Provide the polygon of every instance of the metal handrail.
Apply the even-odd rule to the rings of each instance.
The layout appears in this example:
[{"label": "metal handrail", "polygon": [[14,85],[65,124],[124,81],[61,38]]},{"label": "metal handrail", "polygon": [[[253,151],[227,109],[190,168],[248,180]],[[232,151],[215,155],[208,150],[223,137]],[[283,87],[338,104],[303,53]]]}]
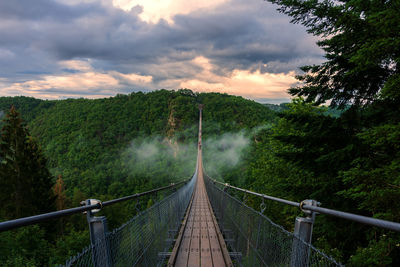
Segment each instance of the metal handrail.
[{"label": "metal handrail", "polygon": [[99,203],[91,205],[87,205],[48,213],[27,217],[1,222],[0,223],[0,232],[6,231],[20,227],[34,224],[48,220],[67,216],[91,210],[100,209],[103,207],[111,205],[128,200],[138,198],[143,196],[152,194],[157,192],[176,187],[184,183],[186,183],[191,179],[187,179],[178,183],[173,183],[167,186],[162,187],[148,191],[134,194],[132,195]]},{"label": "metal handrail", "polygon": [[346,212],[339,211],[331,209],[310,205],[304,201],[300,202],[295,202],[284,199],[274,197],[244,189],[230,185],[227,183],[223,183],[209,177],[209,179],[216,184],[219,184],[227,188],[231,188],[248,194],[257,196],[266,199],[297,207],[304,211],[308,211],[315,212],[349,220],[381,228],[394,231],[400,232],[400,223],[364,216]]},{"label": "metal handrail", "polygon": [[223,183],[213,179],[209,177],[209,179],[215,183],[219,184],[225,187],[231,188],[236,190],[239,191],[253,195],[254,195],[270,200],[293,206],[298,207],[300,207],[300,203],[299,202],[295,202],[279,198],[270,196],[263,194],[255,192],[237,187],[231,185],[227,183]]}]

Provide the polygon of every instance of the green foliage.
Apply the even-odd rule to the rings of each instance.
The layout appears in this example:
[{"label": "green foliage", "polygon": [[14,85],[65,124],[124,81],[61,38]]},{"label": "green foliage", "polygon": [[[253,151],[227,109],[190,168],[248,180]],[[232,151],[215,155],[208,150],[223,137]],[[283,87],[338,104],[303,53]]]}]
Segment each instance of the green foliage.
[{"label": "green foliage", "polygon": [[378,240],[373,239],[369,242],[368,247],[363,248],[361,247],[357,248],[356,254],[350,258],[349,265],[352,266],[388,266],[392,264],[392,259],[390,255],[394,247],[399,246],[399,243],[383,234]]},{"label": "green foliage", "polygon": [[279,5],[279,11],[292,17],[292,23],[300,23],[307,27],[309,32],[320,37],[318,44],[325,52],[326,62],[319,65],[301,67],[305,74],[297,76],[304,84],[298,87],[290,89],[291,94],[299,96],[306,96],[309,102],[315,101],[318,105],[330,99],[333,106],[339,105],[343,107],[347,104],[361,105],[372,102],[380,98],[387,99],[399,99],[399,89],[400,39],[399,35],[400,27],[398,12],[400,8],[400,2],[396,0],[383,1],[379,0],[362,1],[364,0],[339,1],[327,0],[322,1],[310,0],[267,0]]},{"label": "green foliage", "polygon": [[[400,185],[399,164],[400,129],[399,108],[392,100],[378,100],[368,106],[361,108],[348,107],[343,111],[316,106],[301,98],[295,99],[289,104],[285,104],[278,115],[265,106],[245,99],[224,94],[197,94],[186,89],[177,91],[163,90],[145,94],[139,92],[112,98],[92,100],[82,99],[55,101],[45,108],[36,110],[28,124],[32,133],[40,141],[49,160],[52,174],[59,177],[54,188],[58,208],[79,206],[80,201],[90,197],[106,200],[148,190],[189,177],[194,170],[198,116],[197,103],[204,103],[203,122],[203,155],[206,172],[214,177],[251,190],[296,201],[312,198],[322,202],[325,207],[396,221],[400,221],[399,190]],[[314,228],[313,244],[343,262],[354,266],[387,264],[398,265],[400,236],[397,234],[330,217],[319,215]],[[89,243],[86,218],[78,214],[56,222],[53,234],[46,234],[44,225],[36,231],[43,234],[31,238],[32,243],[39,244],[30,252],[24,249],[25,243],[14,243],[9,232],[0,236],[1,242],[9,245],[5,253],[13,256],[0,259],[2,264],[39,266],[60,263],[78,252]],[[107,216],[111,230],[117,227],[136,214],[136,208],[145,209],[164,196],[145,198],[137,206],[136,202],[121,203],[103,210],[101,214]],[[298,210],[287,206],[266,202],[265,214],[291,231],[295,217],[301,215]],[[248,203],[258,209],[261,203],[258,198],[249,198]],[[51,254],[45,252],[37,246],[42,246]]]},{"label": "green foliage", "polygon": [[[267,0],[279,5],[279,11],[292,17],[292,22],[303,24],[309,32],[319,37],[318,45],[324,50],[326,61],[319,65],[305,66],[301,68],[305,73],[296,77],[302,82],[299,86],[288,90],[292,95],[307,97],[305,102],[317,105],[330,101],[330,107],[339,107],[339,110],[324,111],[306,104],[300,99],[289,105],[290,110],[283,113],[281,119],[264,138],[266,145],[262,144],[255,147],[256,154],[260,150],[266,153],[269,157],[259,157],[255,162],[264,159],[256,166],[249,166],[249,185],[260,183],[269,191],[275,191],[277,195],[286,193],[295,200],[299,201],[305,198],[316,198],[325,206],[374,217],[396,221],[400,221],[400,207],[398,203],[400,183],[399,165],[400,115],[400,77],[399,73],[400,55],[400,21],[398,15],[400,8],[400,2],[396,0],[383,1],[377,0],[364,1],[360,0],[341,1],[327,0],[322,1],[310,0]],[[389,238],[382,238],[389,233],[383,231],[327,218],[319,216],[317,222],[321,221],[321,225],[315,227],[315,244],[325,249],[326,253],[332,253],[342,260],[356,266],[375,265],[400,265],[399,235],[391,233]],[[261,182],[253,174],[260,174],[260,169],[264,176]],[[284,170],[289,167],[293,172]],[[263,164],[269,167],[259,167]]]},{"label": "green foliage", "polygon": [[[350,188],[343,191],[343,195],[353,199],[361,209],[367,210],[378,217],[382,217],[389,220],[399,220],[400,218],[396,213],[400,208],[400,204],[397,200],[400,196],[400,124],[384,124],[369,129],[362,132],[358,135],[366,149],[362,155],[358,158],[354,159],[351,168],[343,173],[343,178]],[[381,214],[382,210],[386,210],[386,214]]]},{"label": "green foliage", "polygon": [[12,106],[4,121],[1,131],[0,156],[1,161],[0,168],[0,184],[1,188],[0,195],[2,206],[0,216],[9,219],[29,216],[34,214],[47,212],[53,209],[53,195],[51,189],[53,184],[52,177],[47,169],[46,160],[40,148],[37,143],[30,135],[14,106]]},{"label": "green foliage", "polygon": [[45,231],[37,225],[30,226],[11,231],[0,233],[0,243],[2,244],[0,247],[0,262],[2,266],[42,266],[47,265],[48,261],[49,248],[51,247],[45,236]]},{"label": "green foliage", "polygon": [[[314,106],[300,97],[280,110],[279,117],[266,106],[238,97],[215,93],[207,94],[197,94],[186,89],[174,92],[163,90],[145,94],[139,92],[112,98],[92,100],[82,99],[55,101],[41,109],[37,109],[28,124],[30,130],[43,146],[52,174],[59,177],[54,188],[58,208],[79,206],[80,201],[90,197],[106,200],[147,190],[189,177],[194,169],[198,116],[197,103],[205,103],[203,115],[204,162],[207,173],[233,184],[259,192],[296,201],[312,198],[322,202],[325,207],[396,221],[400,221],[400,207],[398,203],[400,182],[399,167],[400,159],[399,151],[400,141],[399,106],[391,100],[379,100],[366,107],[358,109],[350,107],[343,111]],[[313,244],[343,262],[353,266],[398,264],[400,235],[353,223],[319,215],[314,228]],[[56,222],[53,234],[47,234],[45,225],[36,229],[38,235],[27,238],[36,247],[30,248],[26,243],[12,240],[15,233],[23,239],[31,229],[0,234],[0,242],[8,244],[1,260],[2,265],[25,265],[38,266],[62,263],[89,243],[86,218],[78,214]],[[138,206],[135,202],[122,203],[103,210],[101,214],[107,216],[111,229],[119,226],[136,213],[136,208],[144,209],[158,200],[146,197]],[[267,201],[265,214],[291,231],[295,217],[302,214],[296,209]],[[258,209],[261,203],[258,198],[249,198],[248,203]],[[22,136],[28,129],[21,126],[21,133],[15,136]],[[29,139],[19,138],[34,147]],[[1,214],[7,214],[6,209],[2,207]],[[23,125],[17,119],[15,125]]]},{"label": "green foliage", "polygon": [[[251,156],[247,166],[247,178],[240,186],[271,195],[297,201],[311,198],[322,202],[324,207],[400,222],[400,208],[398,204],[400,183],[399,166],[399,145],[400,135],[397,111],[385,102],[377,102],[361,110],[349,109],[342,113],[340,117],[334,117],[327,115],[326,109],[308,104],[302,99],[294,99],[288,110],[282,113],[280,121],[256,134]],[[373,265],[398,264],[400,235],[355,223],[319,215],[314,228],[313,241],[314,245],[345,263],[358,266]],[[290,230],[293,226],[294,217],[299,214],[297,210],[276,205],[268,204],[266,213],[270,217]],[[258,209],[259,201],[253,203]],[[386,239],[379,236],[389,236]]]},{"label": "green foliage", "polygon": [[[13,104],[23,110],[27,124],[24,131],[28,129],[41,145],[48,160],[47,165],[54,177],[59,177],[53,190],[57,198],[56,202],[59,209],[80,206],[80,201],[89,198],[107,200],[153,189],[192,176],[195,167],[198,115],[197,103],[204,103],[207,111],[204,117],[205,136],[211,137],[230,131],[237,132],[270,122],[276,118],[275,113],[262,105],[239,97],[222,94],[198,94],[186,89],[176,91],[163,90],[147,93],[140,92],[103,99],[71,99],[56,101],[45,101],[26,97],[0,98],[0,110],[7,110]],[[89,244],[86,219],[81,213],[53,222],[53,233],[45,233],[30,241],[38,246],[43,246],[46,251],[44,259],[37,260],[38,256],[15,252],[10,258],[0,260],[0,266],[12,258],[10,265],[28,265],[35,266],[52,265],[63,262]],[[128,202],[105,208],[100,214],[107,216],[110,228],[118,227],[136,214],[136,202]],[[142,210],[158,200],[149,198],[142,201],[139,206]],[[2,204],[1,214],[8,214]],[[24,245],[15,243],[16,251]],[[42,202],[49,206],[52,201]],[[152,156],[151,150],[158,152]],[[46,162],[42,161],[43,169]],[[228,173],[232,168],[223,172]],[[32,213],[39,213],[38,209]],[[7,242],[13,242],[10,238]]]},{"label": "green foliage", "polygon": [[51,255],[49,265],[53,265],[57,264],[64,263],[67,258],[74,256],[81,252],[82,252],[82,247],[90,243],[89,233],[88,230],[80,231],[75,231],[73,230],[67,234],[63,235],[56,240],[56,244],[50,248]]},{"label": "green foliage", "polygon": [[22,119],[26,121],[30,121],[34,119],[38,115],[46,110],[55,104],[55,101],[42,100],[31,97],[19,96],[14,97],[0,97],[0,117],[6,114],[3,114],[8,111],[13,105],[17,111],[18,110],[21,114]]}]

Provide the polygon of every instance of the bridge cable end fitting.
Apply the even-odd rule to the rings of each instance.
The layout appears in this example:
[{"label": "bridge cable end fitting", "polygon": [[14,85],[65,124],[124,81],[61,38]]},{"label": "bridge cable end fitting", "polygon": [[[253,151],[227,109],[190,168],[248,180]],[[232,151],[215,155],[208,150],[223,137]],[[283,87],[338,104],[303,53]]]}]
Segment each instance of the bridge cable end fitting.
[{"label": "bridge cable end fitting", "polygon": [[97,209],[93,209],[92,208],[91,213],[95,213],[99,212],[103,208],[103,204],[101,200],[93,199],[89,199],[87,200],[86,201],[86,205],[97,205],[101,206]]}]

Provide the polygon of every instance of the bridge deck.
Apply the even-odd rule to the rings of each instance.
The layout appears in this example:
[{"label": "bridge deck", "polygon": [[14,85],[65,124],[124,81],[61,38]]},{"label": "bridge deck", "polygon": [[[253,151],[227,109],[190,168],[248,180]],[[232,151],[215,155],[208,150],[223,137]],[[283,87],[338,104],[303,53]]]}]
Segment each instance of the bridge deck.
[{"label": "bridge deck", "polygon": [[201,122],[202,116],[201,111],[202,107],[200,107],[199,136],[197,166],[197,177],[196,186],[194,190],[193,196],[180,231],[175,245],[168,263],[168,266],[184,267],[189,266],[218,267],[229,266],[233,266],[224,240],[210,204],[205,187],[203,175],[201,137]]},{"label": "bridge deck", "polygon": [[191,204],[188,211],[186,219],[183,225],[178,238],[170,259],[169,266],[175,266],[179,267],[184,266],[232,266],[226,246],[225,242],[220,231],[211,207],[208,198],[205,188],[202,171],[199,171],[196,186]]}]

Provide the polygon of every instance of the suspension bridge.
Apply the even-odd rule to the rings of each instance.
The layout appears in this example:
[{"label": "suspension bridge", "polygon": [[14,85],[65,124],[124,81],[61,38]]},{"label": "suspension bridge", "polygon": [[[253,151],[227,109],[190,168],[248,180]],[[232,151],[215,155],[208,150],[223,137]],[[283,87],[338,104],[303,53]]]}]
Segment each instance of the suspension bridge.
[{"label": "suspension bridge", "polygon": [[[312,230],[316,214],[325,214],[390,230],[400,232],[400,223],[392,222],[320,207],[318,202],[313,200],[305,200],[299,203],[254,192],[214,180],[204,173],[202,158],[202,105],[199,105],[199,124],[197,162],[195,172],[191,179],[157,189],[103,202],[95,199],[89,199],[83,202],[83,206],[4,222],[0,222],[0,232],[53,219],[84,212],[88,221],[91,243],[80,253],[67,260],[64,266],[99,266],[103,267],[120,266],[178,266],[202,266],[207,267],[240,266],[290,266],[294,267],[317,266],[341,266],[341,264],[311,245]],[[261,212],[250,207],[240,200],[229,194],[228,189],[261,198],[263,203],[268,200],[300,208],[306,216],[296,218],[293,233],[274,223],[263,213],[264,209],[261,205]],[[120,227],[111,231],[108,230],[106,216],[95,216],[95,213],[108,206],[128,200],[136,200],[168,190],[173,190],[170,194],[150,207],[140,212]]]},{"label": "suspension bridge", "polygon": [[202,108],[200,108],[200,112],[198,140],[198,150],[196,170],[196,182],[193,196],[188,208],[187,214],[183,222],[176,242],[170,258],[168,262],[168,266],[175,266],[179,267],[188,266],[233,266],[223,237],[220,231],[217,221],[215,217],[205,188],[203,171],[202,158]]}]

